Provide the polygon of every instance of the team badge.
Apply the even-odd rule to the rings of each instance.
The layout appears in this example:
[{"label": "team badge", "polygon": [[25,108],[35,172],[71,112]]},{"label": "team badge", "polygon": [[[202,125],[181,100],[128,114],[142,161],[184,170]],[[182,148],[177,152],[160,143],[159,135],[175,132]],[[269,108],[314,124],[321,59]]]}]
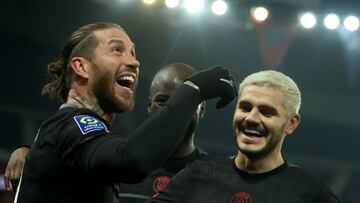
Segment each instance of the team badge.
[{"label": "team badge", "polygon": [[153,188],[156,194],[157,194],[165,188],[165,186],[172,180],[169,177],[165,176],[159,176],[161,177],[157,177],[154,181],[153,184]]},{"label": "team badge", "polygon": [[74,119],[81,131],[83,135],[87,134],[91,132],[98,131],[104,131],[108,132],[108,130],[105,124],[101,121],[92,116],[86,115],[77,115],[79,116],[75,116]]},{"label": "team badge", "polygon": [[235,194],[230,201],[230,203],[252,203],[252,198],[250,194],[246,192],[239,192]]}]

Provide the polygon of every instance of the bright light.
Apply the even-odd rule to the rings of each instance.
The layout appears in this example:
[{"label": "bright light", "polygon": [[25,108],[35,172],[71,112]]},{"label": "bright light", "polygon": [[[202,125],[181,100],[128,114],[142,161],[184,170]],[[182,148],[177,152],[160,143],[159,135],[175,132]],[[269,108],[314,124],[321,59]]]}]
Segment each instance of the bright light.
[{"label": "bright light", "polygon": [[356,31],[359,27],[359,18],[358,18],[355,16],[349,16],[345,18],[344,22],[344,26],[347,30],[352,31]]},{"label": "bright light", "polygon": [[151,4],[155,3],[156,0],[144,0],[142,1],[146,4]]},{"label": "bright light", "polygon": [[260,22],[264,21],[268,18],[268,14],[269,14],[267,9],[263,7],[255,7],[257,8],[253,8],[251,11],[252,16],[254,20]]},{"label": "bright light", "polygon": [[186,0],[185,2],[185,6],[188,11],[192,13],[196,13],[203,9],[204,3],[204,1],[202,0]]},{"label": "bright light", "polygon": [[222,15],[226,13],[227,9],[227,3],[225,1],[221,0],[216,0],[218,1],[213,2],[212,6],[212,10],[214,14],[218,15]]},{"label": "bright light", "polygon": [[333,30],[339,27],[340,21],[338,16],[334,14],[331,14],[327,15],[324,19],[324,24],[326,27],[327,28]]},{"label": "bright light", "polygon": [[178,6],[180,2],[180,0],[165,0],[165,2],[166,6],[170,8],[174,8]]},{"label": "bright light", "polygon": [[313,14],[309,12],[304,14],[300,17],[300,23],[304,28],[309,29],[313,28],[316,24],[316,19],[314,15],[315,14]]}]

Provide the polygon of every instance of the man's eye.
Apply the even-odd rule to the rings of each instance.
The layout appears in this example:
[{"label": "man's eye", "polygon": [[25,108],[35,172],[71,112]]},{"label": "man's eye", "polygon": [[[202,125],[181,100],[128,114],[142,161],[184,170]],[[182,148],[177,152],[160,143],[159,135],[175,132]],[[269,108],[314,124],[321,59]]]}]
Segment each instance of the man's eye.
[{"label": "man's eye", "polygon": [[250,112],[252,108],[252,106],[250,104],[246,103],[240,103],[239,105],[239,109],[240,109],[244,112]]},{"label": "man's eye", "polygon": [[165,102],[164,102],[156,101],[158,102],[154,102],[159,106],[161,106],[161,107],[165,105]]},{"label": "man's eye", "polygon": [[122,53],[123,52],[123,48],[119,47],[115,47],[114,49],[113,47],[113,51],[118,53]]},{"label": "man's eye", "polygon": [[265,117],[269,117],[277,115],[278,114],[274,111],[270,110],[261,110],[261,114],[265,116]]},{"label": "man's eye", "polygon": [[156,105],[160,106],[164,106],[169,97],[160,97],[156,98],[154,102],[155,102]]}]

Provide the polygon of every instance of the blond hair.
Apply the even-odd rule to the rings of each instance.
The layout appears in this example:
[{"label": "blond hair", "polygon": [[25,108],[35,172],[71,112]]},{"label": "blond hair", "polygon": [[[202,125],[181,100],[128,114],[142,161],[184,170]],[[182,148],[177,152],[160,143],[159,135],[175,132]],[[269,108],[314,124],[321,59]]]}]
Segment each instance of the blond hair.
[{"label": "blond hair", "polygon": [[299,113],[300,108],[301,104],[301,94],[299,89],[297,85],[294,80],[282,73],[277,71],[271,70],[265,70],[267,71],[262,71],[254,73],[248,76],[243,80],[239,86],[239,96],[240,96],[245,87],[252,85],[269,87],[274,88],[278,90],[283,94],[284,98],[284,106],[287,111],[288,116],[294,115]]}]

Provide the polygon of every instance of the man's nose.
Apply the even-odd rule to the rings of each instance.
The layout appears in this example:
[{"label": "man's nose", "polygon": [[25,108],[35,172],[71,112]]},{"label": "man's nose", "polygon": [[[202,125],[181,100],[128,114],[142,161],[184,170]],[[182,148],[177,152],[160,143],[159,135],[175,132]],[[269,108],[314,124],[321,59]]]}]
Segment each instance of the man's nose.
[{"label": "man's nose", "polygon": [[256,123],[256,124],[260,123],[260,114],[257,109],[253,108],[247,115],[245,119],[246,122],[249,123]]}]

